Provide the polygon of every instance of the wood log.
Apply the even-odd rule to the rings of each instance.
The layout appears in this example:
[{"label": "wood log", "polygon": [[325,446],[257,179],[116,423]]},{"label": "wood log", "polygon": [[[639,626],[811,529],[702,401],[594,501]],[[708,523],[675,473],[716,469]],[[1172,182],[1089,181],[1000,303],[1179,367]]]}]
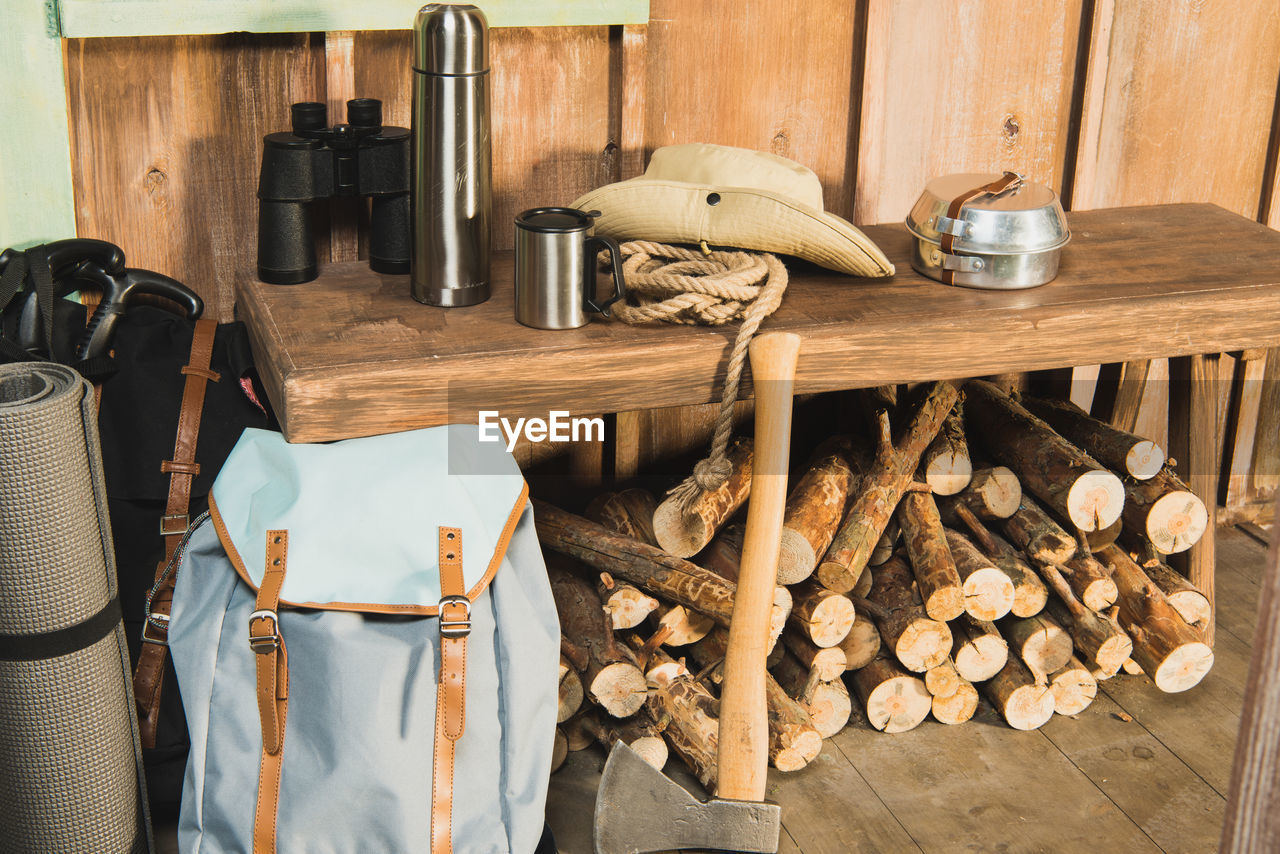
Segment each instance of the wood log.
[{"label": "wood log", "polygon": [[567,567],[568,562],[561,558],[548,560],[547,568],[562,630],[587,652],[589,662],[581,675],[582,686],[593,701],[614,717],[627,717],[638,711],[645,701],[645,679],[630,651],[615,641],[612,629],[594,587]]},{"label": "wood log", "polygon": [[1115,427],[1090,415],[1070,401],[1047,399],[1023,396],[1020,401],[1026,409],[1047,423],[1052,429],[1113,471],[1126,474],[1138,480],[1146,480],[1155,476],[1165,464],[1165,452],[1156,443]]},{"label": "wood log", "polygon": [[561,767],[567,757],[569,751],[567,738],[561,728],[557,727],[555,732],[550,772],[553,773]]},{"label": "wood log", "polygon": [[1077,554],[1064,563],[1063,567],[1069,584],[1076,596],[1087,608],[1099,612],[1105,611],[1115,603],[1117,596],[1116,584],[1107,568],[1091,555]]},{"label": "wood log", "polygon": [[812,464],[796,484],[787,500],[783,526],[778,567],[778,583],[785,585],[795,584],[809,577],[816,568],[818,559],[824,555],[841,523],[846,502],[855,474],[846,454],[833,450],[821,456]]},{"label": "wood log", "polygon": [[865,666],[879,654],[881,647],[881,638],[873,620],[859,618],[854,624],[849,634],[838,647],[844,654],[847,670],[856,670]]},{"label": "wood log", "polygon": [[633,488],[618,492],[606,492],[596,497],[586,508],[584,516],[615,532],[654,546],[658,545],[653,526],[653,516],[658,505],[656,497],[646,489]]},{"label": "wood log", "polygon": [[731,620],[735,585],[719,576],[688,561],[628,537],[614,533],[597,524],[536,499],[530,499],[535,511],[536,528],[541,544],[551,551],[567,555],[600,570],[625,579],[653,594],[711,617],[718,625],[727,626]]},{"label": "wood log", "polygon": [[1004,667],[1009,654],[1008,645],[993,623],[976,619],[965,613],[951,624],[954,637],[952,660],[959,675],[970,682],[981,682],[990,679]]},{"label": "wood log", "polygon": [[[891,557],[896,548],[902,532],[895,517],[890,522],[877,544],[868,562],[868,567],[876,567],[881,565]],[[868,575],[865,571],[859,579],[861,581],[862,577]],[[857,595],[866,595],[864,590]],[[859,589],[855,584],[854,592]]]},{"label": "wood log", "polygon": [[1130,656],[1133,648],[1132,641],[1113,620],[1089,609],[1079,601],[1058,569],[1050,564],[1039,567],[1043,578],[1057,597],[1050,597],[1045,612],[1070,633],[1078,657],[1087,665],[1097,678],[1103,679],[1112,677]]},{"label": "wood log", "polygon": [[567,658],[562,655],[560,659],[557,724],[563,723],[577,713],[581,706],[584,698],[584,689],[579,675]]},{"label": "wood log", "polygon": [[665,722],[664,739],[710,793],[715,790],[719,724],[715,713],[716,701],[707,688],[693,679],[686,668],[658,649],[646,677],[653,689],[646,704],[654,720]]},{"label": "wood log", "polygon": [[678,557],[689,558],[701,551],[711,540],[717,531],[746,501],[750,492],[753,457],[753,447],[750,439],[742,438],[733,443],[728,452],[728,458],[732,468],[731,476],[715,490],[701,491],[691,506],[684,506],[684,502],[676,497],[669,497],[659,504],[653,515],[652,526],[658,545],[667,552]]},{"label": "wood log", "polygon": [[924,677],[925,686],[931,695],[946,697],[954,693],[958,688],[962,680],[953,663],[949,657],[940,664],[926,671]]},{"label": "wood log", "polygon": [[875,729],[888,733],[899,733],[914,729],[927,717],[932,707],[932,699],[921,678],[908,674],[889,656],[883,654],[864,667],[852,673],[849,678],[855,693],[866,712],[867,720]]},{"label": "wood log", "polygon": [[666,629],[668,632],[662,642],[664,646],[673,647],[686,646],[702,639],[711,631],[715,624],[711,618],[680,605],[669,606],[660,604],[657,612],[658,616],[657,622],[659,630]]},{"label": "wood log", "polygon": [[1078,546],[1076,539],[1066,532],[1031,498],[1024,496],[1017,510],[1001,526],[1009,541],[1022,550],[1036,563],[1062,565],[1076,553]]},{"label": "wood log", "polygon": [[909,493],[902,498],[896,513],[905,540],[906,550],[926,613],[933,619],[945,622],[955,618],[965,611],[965,600],[961,580],[952,557],[940,516],[932,495],[924,493]]},{"label": "wood log", "polygon": [[1107,527],[1096,531],[1086,532],[1086,541],[1090,551],[1095,552],[1099,551],[1118,540],[1123,530],[1123,517]]},{"label": "wood log", "polygon": [[1147,481],[1131,481],[1126,484],[1126,502],[1123,520],[1126,527],[1147,539],[1159,554],[1174,554],[1188,550],[1201,539],[1210,524],[1206,506],[1172,470],[1165,468]]},{"label": "wood log", "polygon": [[1012,607],[1015,593],[1014,586],[1009,576],[994,565],[968,538],[953,530],[946,529],[946,539],[958,573],[961,578],[965,612],[977,619],[991,622],[1007,614]]},{"label": "wood log", "polygon": [[1038,680],[1044,681],[1048,675],[1066,666],[1075,650],[1069,633],[1047,615],[1039,614],[1028,618],[1008,617],[1001,620],[998,625],[1013,654],[1017,655]]},{"label": "wood log", "polygon": [[665,765],[669,755],[667,744],[653,721],[642,719],[638,716],[621,722],[605,720],[601,715],[589,713],[583,718],[583,726],[605,749],[606,753],[619,741],[626,744],[656,770],[661,771]]},{"label": "wood log", "polygon": [[839,732],[849,721],[852,709],[851,697],[843,682],[838,679],[824,680],[817,678],[817,674],[804,666],[793,656],[787,654],[770,670],[778,683],[807,713],[811,722],[821,738],[830,738]]},{"label": "wood log", "polygon": [[1048,589],[1039,576],[1023,558],[1022,553],[1005,540],[991,533],[991,538],[996,550],[991,558],[996,567],[1008,576],[1014,587],[1014,596],[1010,611],[1014,617],[1030,617],[1042,612],[1048,597]]},{"label": "wood log", "polygon": [[1118,599],[1120,624],[1133,640],[1132,656],[1160,690],[1170,693],[1185,691],[1199,683],[1212,667],[1214,658],[1212,649],[1203,641],[1201,633],[1190,627],[1172,607],[1160,589],[1125,552],[1113,545],[1099,555],[1110,567],[1120,594]]},{"label": "wood log", "polygon": [[[785,629],[781,636],[782,646],[812,672],[818,673],[821,681],[830,681],[837,678],[847,669],[847,656],[840,646],[825,648],[819,647],[812,643],[808,636],[796,629]],[[854,626],[870,621],[860,620]]]},{"label": "wood log", "polygon": [[940,431],[923,455],[921,465],[924,481],[928,483],[935,495],[953,495],[962,491],[971,481],[973,471],[962,422],[962,402],[957,402],[947,416]]},{"label": "wood log", "polygon": [[566,739],[566,745],[569,752],[577,752],[585,749],[594,743],[594,739],[582,724],[585,713],[581,712],[564,723],[558,728],[564,735]]},{"label": "wood log", "polygon": [[589,656],[585,649],[569,640],[561,634],[560,645],[560,653],[563,658],[567,660],[574,669],[580,673],[585,670],[589,661]]},{"label": "wood log", "polygon": [[1060,715],[1077,715],[1090,705],[1095,698],[1098,688],[1097,681],[1088,668],[1073,655],[1067,664],[1049,676],[1049,685],[1054,697],[1054,712]]},{"label": "wood log", "polygon": [[1020,730],[1034,730],[1044,725],[1054,714],[1054,695],[1047,683],[1033,674],[1017,656],[1011,655],[1003,669],[984,685],[985,692],[997,710],[1011,727]]},{"label": "wood log", "polygon": [[841,593],[854,590],[903,493],[912,482],[922,454],[936,435],[958,396],[955,386],[947,381],[930,384],[897,442],[893,441],[887,414],[882,412],[879,421],[879,442],[875,458],[859,481],[840,528],[818,567],[817,576],[824,586]]},{"label": "wood log", "polygon": [[979,379],[966,384],[966,417],[971,435],[980,435],[991,456],[1017,473],[1022,488],[1038,497],[1048,507],[1083,532],[1108,527],[1120,516],[1125,498],[1124,486],[1120,479],[1083,451],[1069,442],[994,385]]},{"label": "wood log", "polygon": [[944,724],[955,725],[967,722],[973,717],[979,704],[979,694],[977,688],[967,680],[961,677],[954,691],[950,696],[932,696],[931,711],[935,719]]},{"label": "wood log", "polygon": [[605,610],[608,615],[614,630],[624,630],[633,628],[639,625],[660,606],[658,600],[628,583],[616,581],[609,573],[599,573],[598,590]]},{"label": "wood log", "polygon": [[855,607],[848,597],[826,589],[811,578],[790,588],[793,604],[789,620],[790,624],[803,633],[818,647],[827,648],[834,647],[849,634],[856,618]]},{"label": "wood log", "polygon": [[986,522],[996,522],[1007,518],[1017,511],[1023,497],[1021,486],[1016,474],[1006,466],[983,467],[974,472],[967,488],[953,496],[948,496],[939,500],[939,507],[945,523],[953,527],[958,526],[949,516],[955,507],[964,506],[978,518]]},{"label": "wood log", "polygon": [[1213,611],[1206,596],[1182,575],[1163,563],[1154,562],[1142,565],[1143,570],[1151,580],[1165,595],[1168,602],[1188,624],[1201,628],[1208,626]]},{"label": "wood log", "polygon": [[896,556],[876,571],[873,586],[866,599],[886,612],[877,621],[883,643],[908,670],[921,673],[942,662],[948,654],[952,644],[952,637],[946,623],[929,618],[921,605],[915,602],[912,589],[913,581],[910,568],[904,558]]},{"label": "wood log", "polygon": [[1138,676],[1146,674],[1141,667],[1134,659],[1130,658],[1125,661],[1121,668],[1125,674]]},{"label": "wood log", "polygon": [[[778,683],[774,677],[766,673],[765,686],[768,714],[770,763],[780,771],[789,772],[799,770],[811,762],[820,752],[822,739],[805,711]],[[702,641],[690,648],[690,657],[701,667],[708,667],[725,658],[728,642],[728,631],[717,628]]]}]

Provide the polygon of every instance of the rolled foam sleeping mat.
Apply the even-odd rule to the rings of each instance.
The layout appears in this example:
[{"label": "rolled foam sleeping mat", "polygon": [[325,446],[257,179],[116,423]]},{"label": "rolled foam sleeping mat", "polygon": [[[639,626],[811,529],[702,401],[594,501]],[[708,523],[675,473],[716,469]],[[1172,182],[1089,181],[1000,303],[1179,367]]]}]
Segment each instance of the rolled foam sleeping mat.
[{"label": "rolled foam sleeping mat", "polygon": [[92,387],[72,369],[52,363],[0,364],[0,852],[92,852],[130,854],[151,849],[128,654],[120,612]]}]

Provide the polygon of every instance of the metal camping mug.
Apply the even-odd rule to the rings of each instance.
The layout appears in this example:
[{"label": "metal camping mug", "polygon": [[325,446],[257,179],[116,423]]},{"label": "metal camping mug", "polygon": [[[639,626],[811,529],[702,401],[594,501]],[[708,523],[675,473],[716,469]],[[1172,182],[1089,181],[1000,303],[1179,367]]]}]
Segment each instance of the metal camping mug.
[{"label": "metal camping mug", "polygon": [[[541,329],[571,329],[587,325],[589,311],[609,316],[608,307],[626,295],[622,276],[620,248],[614,239],[587,235],[598,212],[587,212],[567,207],[542,207],[524,211],[515,218],[515,319],[523,325]],[[595,299],[596,273],[595,257],[601,249],[610,252],[614,292],[608,299]]]}]

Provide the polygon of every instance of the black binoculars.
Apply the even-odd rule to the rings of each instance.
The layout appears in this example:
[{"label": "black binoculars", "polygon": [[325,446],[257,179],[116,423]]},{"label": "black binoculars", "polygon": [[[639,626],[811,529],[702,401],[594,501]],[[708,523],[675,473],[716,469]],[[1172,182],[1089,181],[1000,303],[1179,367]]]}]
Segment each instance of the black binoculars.
[{"label": "black binoculars", "polygon": [[308,206],[313,201],[335,197],[370,197],[369,256],[372,271],[406,275],[410,269],[410,129],[383,125],[379,99],[354,99],[347,102],[347,123],[328,128],[326,105],[315,102],[294,103],[291,108],[292,131],[265,135],[259,187],[258,274],[262,281],[274,284],[295,284],[310,281],[318,275]]}]

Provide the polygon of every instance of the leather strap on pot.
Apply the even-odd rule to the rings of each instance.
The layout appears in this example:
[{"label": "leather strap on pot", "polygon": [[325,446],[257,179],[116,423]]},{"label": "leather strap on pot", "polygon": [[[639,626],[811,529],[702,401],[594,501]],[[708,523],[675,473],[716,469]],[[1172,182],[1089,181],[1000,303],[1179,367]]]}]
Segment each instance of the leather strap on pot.
[{"label": "leather strap on pot", "polygon": [[470,603],[467,598],[462,569],[462,533],[460,529],[441,526],[439,530],[439,570],[441,590],[439,617],[441,658],[438,684],[433,765],[430,846],[432,854],[452,854],[451,819],[456,742],[465,730],[465,682],[467,639],[470,632]]},{"label": "leather strap on pot", "polygon": [[138,662],[134,676],[134,693],[138,714],[140,740],[144,748],[154,748],[155,744],[167,649],[167,630],[156,623],[167,626],[177,572],[165,575],[164,571],[188,527],[190,497],[193,480],[200,469],[195,457],[207,382],[218,382],[220,375],[210,369],[213,346],[217,325],[215,319],[196,320],[188,364],[181,369],[185,379],[172,460],[161,462],[161,471],[171,474],[165,512],[158,528],[165,544],[164,557],[157,566],[155,580],[158,587],[152,596],[143,630]]},{"label": "leather strap on pot", "polygon": [[262,748],[253,831],[253,854],[275,854],[280,783],[287,712],[288,688],[287,652],[280,629],[278,615],[279,598],[287,567],[288,532],[284,530],[268,530],[267,536],[265,572],[259,588],[254,610],[249,619],[249,645],[256,657],[256,691],[262,740]]},{"label": "leather strap on pot", "polygon": [[[979,197],[996,196],[1016,187],[1022,183],[1022,177],[1014,172],[1006,171],[999,179],[967,191],[954,198],[949,205],[946,216],[950,219],[959,219],[965,205]],[[940,247],[942,252],[949,255],[954,253],[955,234],[943,232],[940,236]],[[943,268],[942,273],[942,280],[945,284],[954,285],[955,270]]]}]

